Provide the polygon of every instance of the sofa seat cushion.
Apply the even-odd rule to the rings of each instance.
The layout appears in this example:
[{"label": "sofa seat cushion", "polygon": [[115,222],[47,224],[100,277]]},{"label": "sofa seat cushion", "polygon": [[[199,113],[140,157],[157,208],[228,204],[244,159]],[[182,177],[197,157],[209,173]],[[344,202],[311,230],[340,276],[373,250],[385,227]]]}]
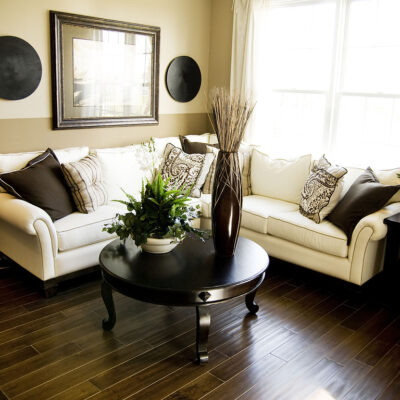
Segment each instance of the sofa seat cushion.
[{"label": "sofa seat cushion", "polygon": [[325,253],[340,257],[347,257],[348,253],[347,238],[344,232],[330,222],[325,220],[318,224],[304,216],[297,210],[281,213],[275,213],[269,217],[268,224],[268,234]]},{"label": "sofa seat cushion", "polygon": [[121,212],[121,210],[108,206],[101,206],[92,213],[88,214],[84,214],[76,212],[58,220],[54,223],[57,234],[58,242],[58,248],[60,252],[70,250],[110,239],[113,236],[108,233],[102,231],[104,224],[110,222],[117,212]]},{"label": "sofa seat cushion", "polygon": [[[242,215],[241,226],[261,233],[267,233],[267,224],[268,218],[271,213],[284,212],[298,209],[298,205],[280,200],[265,197],[257,195],[252,195],[248,196],[244,196],[243,199]],[[202,194],[201,199],[201,210],[203,218],[211,218],[211,210],[212,194]]]},{"label": "sofa seat cushion", "polygon": [[268,219],[271,214],[277,214],[298,209],[298,205],[293,203],[258,195],[251,195],[249,196],[244,196],[243,198],[242,215],[241,226],[257,232],[266,234],[269,230],[268,225],[269,224]]}]

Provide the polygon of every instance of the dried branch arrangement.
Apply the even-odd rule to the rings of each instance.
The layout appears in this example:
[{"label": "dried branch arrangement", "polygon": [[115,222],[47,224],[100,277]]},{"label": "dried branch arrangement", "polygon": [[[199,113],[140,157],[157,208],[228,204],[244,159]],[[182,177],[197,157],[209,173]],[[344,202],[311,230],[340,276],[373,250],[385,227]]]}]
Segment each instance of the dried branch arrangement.
[{"label": "dried branch arrangement", "polygon": [[247,99],[243,99],[240,95],[232,95],[224,88],[214,88],[211,92],[211,97],[212,117],[211,122],[218,138],[220,149],[225,152],[237,152],[244,135],[245,129],[249,119],[254,109],[255,103]]}]

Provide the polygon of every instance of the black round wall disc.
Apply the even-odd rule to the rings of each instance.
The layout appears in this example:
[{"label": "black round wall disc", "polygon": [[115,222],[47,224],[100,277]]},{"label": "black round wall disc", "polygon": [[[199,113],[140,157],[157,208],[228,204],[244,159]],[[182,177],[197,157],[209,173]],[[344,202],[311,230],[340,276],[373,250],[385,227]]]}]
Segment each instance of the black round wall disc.
[{"label": "black round wall disc", "polygon": [[166,83],[167,89],[172,98],[180,102],[187,102],[193,99],[197,94],[201,85],[201,73],[198,64],[191,57],[185,56],[181,56],[173,59],[168,66],[166,73]]},{"label": "black round wall disc", "polygon": [[42,74],[42,67],[40,59],[34,48],[27,42],[19,38],[12,36],[0,36],[0,98],[11,100],[16,100],[25,98],[34,92],[40,83]]}]

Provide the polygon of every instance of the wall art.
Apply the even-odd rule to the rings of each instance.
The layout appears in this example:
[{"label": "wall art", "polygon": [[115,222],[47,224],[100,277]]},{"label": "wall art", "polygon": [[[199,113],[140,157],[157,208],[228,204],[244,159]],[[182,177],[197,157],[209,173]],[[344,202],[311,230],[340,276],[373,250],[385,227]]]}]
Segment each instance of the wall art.
[{"label": "wall art", "polygon": [[42,66],[40,58],[36,51],[29,43],[22,39],[14,36],[0,36],[0,98],[11,100],[17,100],[25,98],[32,94],[37,88],[41,80],[42,74]]},{"label": "wall art", "polygon": [[171,97],[177,101],[182,102],[187,102],[192,100],[198,94],[201,84],[201,72],[199,66],[193,58],[186,56],[180,56],[173,59],[168,66],[165,77],[167,89]]},{"label": "wall art", "polygon": [[80,128],[105,126],[158,124],[160,27],[157,27],[51,11],[50,17],[52,52],[53,129]]}]

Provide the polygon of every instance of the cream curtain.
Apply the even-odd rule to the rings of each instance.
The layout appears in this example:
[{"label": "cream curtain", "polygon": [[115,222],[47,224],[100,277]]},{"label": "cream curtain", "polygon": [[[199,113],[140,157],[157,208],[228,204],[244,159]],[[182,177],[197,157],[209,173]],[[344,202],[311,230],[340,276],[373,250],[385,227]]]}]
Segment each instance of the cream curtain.
[{"label": "cream curtain", "polygon": [[[231,93],[237,93],[256,102],[257,102],[259,85],[257,83],[258,69],[262,67],[257,61],[259,58],[257,54],[260,48],[260,40],[263,40],[264,36],[261,31],[264,29],[268,14],[270,4],[270,0],[233,0],[233,12],[234,16],[233,23],[232,53],[231,64],[231,78],[230,89]],[[251,119],[245,135],[246,141],[252,142],[255,137],[253,130],[253,124]]]}]

